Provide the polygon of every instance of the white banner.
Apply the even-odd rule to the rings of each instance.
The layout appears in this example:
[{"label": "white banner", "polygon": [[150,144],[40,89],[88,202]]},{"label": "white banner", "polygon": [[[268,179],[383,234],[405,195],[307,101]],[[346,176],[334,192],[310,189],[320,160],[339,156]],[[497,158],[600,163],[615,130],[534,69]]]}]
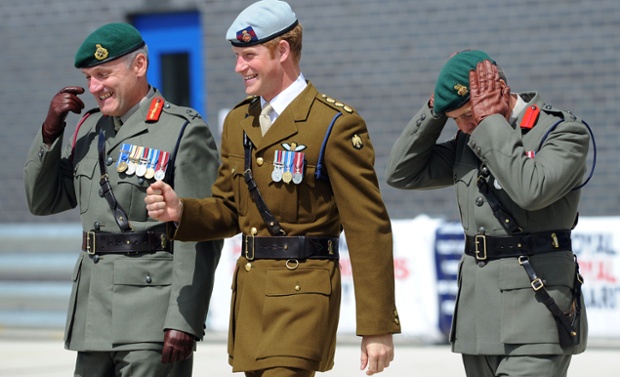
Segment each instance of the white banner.
[{"label": "white banner", "polygon": [[[456,268],[463,249],[463,233],[460,224],[421,216],[411,220],[396,220],[392,222],[394,242],[394,257],[396,300],[402,327],[402,336],[430,343],[445,341],[449,329],[456,291]],[[583,289],[589,320],[590,338],[620,338],[620,239],[617,229],[620,229],[620,217],[582,218],[573,233],[573,248],[577,256],[585,282]],[[241,252],[241,237],[237,236],[226,240],[218,269],[206,329],[214,331],[227,331],[228,327],[232,275],[236,261]],[[339,333],[355,335],[355,304],[350,261],[343,234],[340,245],[341,257],[342,288],[343,292]]]}]

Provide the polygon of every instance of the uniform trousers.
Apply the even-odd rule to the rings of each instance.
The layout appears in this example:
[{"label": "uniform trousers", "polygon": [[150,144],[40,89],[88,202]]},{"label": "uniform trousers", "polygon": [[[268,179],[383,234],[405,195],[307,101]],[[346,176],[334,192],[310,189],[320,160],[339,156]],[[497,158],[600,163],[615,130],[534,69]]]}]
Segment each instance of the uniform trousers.
[{"label": "uniform trousers", "polygon": [[571,355],[534,355],[516,356],[494,355],[470,355],[462,354],[463,361],[467,377],[538,377],[542,376],[549,377],[566,377],[571,358]]},{"label": "uniform trousers", "polygon": [[161,361],[161,351],[153,350],[139,350],[135,351],[95,352],[78,352],[75,369],[74,377],[187,377],[192,376],[193,360],[193,356],[186,360],[174,363],[169,363],[163,364]]},{"label": "uniform trousers", "polygon": [[249,372],[245,372],[245,377],[312,377],[315,375],[315,371],[312,371],[295,368],[287,367],[276,367],[272,368]]}]

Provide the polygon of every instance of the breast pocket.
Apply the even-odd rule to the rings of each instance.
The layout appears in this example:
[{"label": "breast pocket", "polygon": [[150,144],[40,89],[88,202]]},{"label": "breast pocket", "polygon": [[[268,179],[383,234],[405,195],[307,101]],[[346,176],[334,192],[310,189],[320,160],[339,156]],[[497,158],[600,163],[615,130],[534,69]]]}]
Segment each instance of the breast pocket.
[{"label": "breast pocket", "polygon": [[167,258],[140,258],[135,260],[127,258],[120,259],[114,262],[114,280],[112,309],[112,339],[115,344],[122,344],[136,342],[161,342],[163,338],[163,328],[168,309],[173,272],[173,261],[171,256]]},{"label": "breast pocket", "polygon": [[[98,178],[94,179],[94,172],[98,161],[95,159],[85,157],[74,167],[74,175],[75,179],[74,184],[75,191],[79,201],[80,214],[84,214],[88,210],[92,192],[99,189]],[[92,186],[96,184],[96,188]]]},{"label": "breast pocket", "polygon": [[[528,275],[516,259],[505,259],[500,262],[500,287],[502,294],[501,332],[501,342],[511,344],[540,343],[558,343],[558,335],[556,323],[551,313],[544,304],[536,299]],[[573,298],[572,289],[575,273],[575,264],[571,251],[562,251],[543,254],[531,257],[530,261],[537,274],[542,280],[548,292],[562,311],[568,310]]]},{"label": "breast pocket", "polygon": [[146,221],[148,216],[144,199],[146,195],[146,190],[150,183],[148,180],[139,178],[135,176],[123,176],[118,178],[118,184],[113,189],[115,197],[121,206],[126,212],[129,219],[133,221]]}]

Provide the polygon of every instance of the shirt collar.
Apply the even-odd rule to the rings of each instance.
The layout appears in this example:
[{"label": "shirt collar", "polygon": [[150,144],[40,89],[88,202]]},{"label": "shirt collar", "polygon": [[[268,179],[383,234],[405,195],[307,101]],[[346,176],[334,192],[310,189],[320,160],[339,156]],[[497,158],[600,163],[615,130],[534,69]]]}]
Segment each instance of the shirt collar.
[{"label": "shirt collar", "polygon": [[[273,110],[272,112],[276,116],[271,120],[275,122],[275,118],[284,111],[289,104],[307,87],[307,83],[302,73],[301,72],[297,79],[289,86],[281,92],[270,101],[269,102],[272,106]],[[266,102],[261,96],[261,107],[265,107],[264,106]]]}]

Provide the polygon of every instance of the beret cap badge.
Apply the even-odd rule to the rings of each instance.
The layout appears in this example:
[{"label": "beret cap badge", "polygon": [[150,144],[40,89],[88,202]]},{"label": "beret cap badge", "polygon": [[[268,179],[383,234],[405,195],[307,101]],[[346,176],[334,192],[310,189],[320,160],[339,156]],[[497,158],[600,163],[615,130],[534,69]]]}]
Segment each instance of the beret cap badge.
[{"label": "beret cap badge", "polygon": [[99,44],[96,44],[96,50],[94,54],[95,59],[99,60],[100,61],[106,59],[108,56],[108,50],[103,47]]},{"label": "beret cap badge", "polygon": [[456,84],[454,87],[454,88],[457,92],[458,95],[462,97],[467,95],[469,92],[468,88],[465,86],[461,84]]}]

